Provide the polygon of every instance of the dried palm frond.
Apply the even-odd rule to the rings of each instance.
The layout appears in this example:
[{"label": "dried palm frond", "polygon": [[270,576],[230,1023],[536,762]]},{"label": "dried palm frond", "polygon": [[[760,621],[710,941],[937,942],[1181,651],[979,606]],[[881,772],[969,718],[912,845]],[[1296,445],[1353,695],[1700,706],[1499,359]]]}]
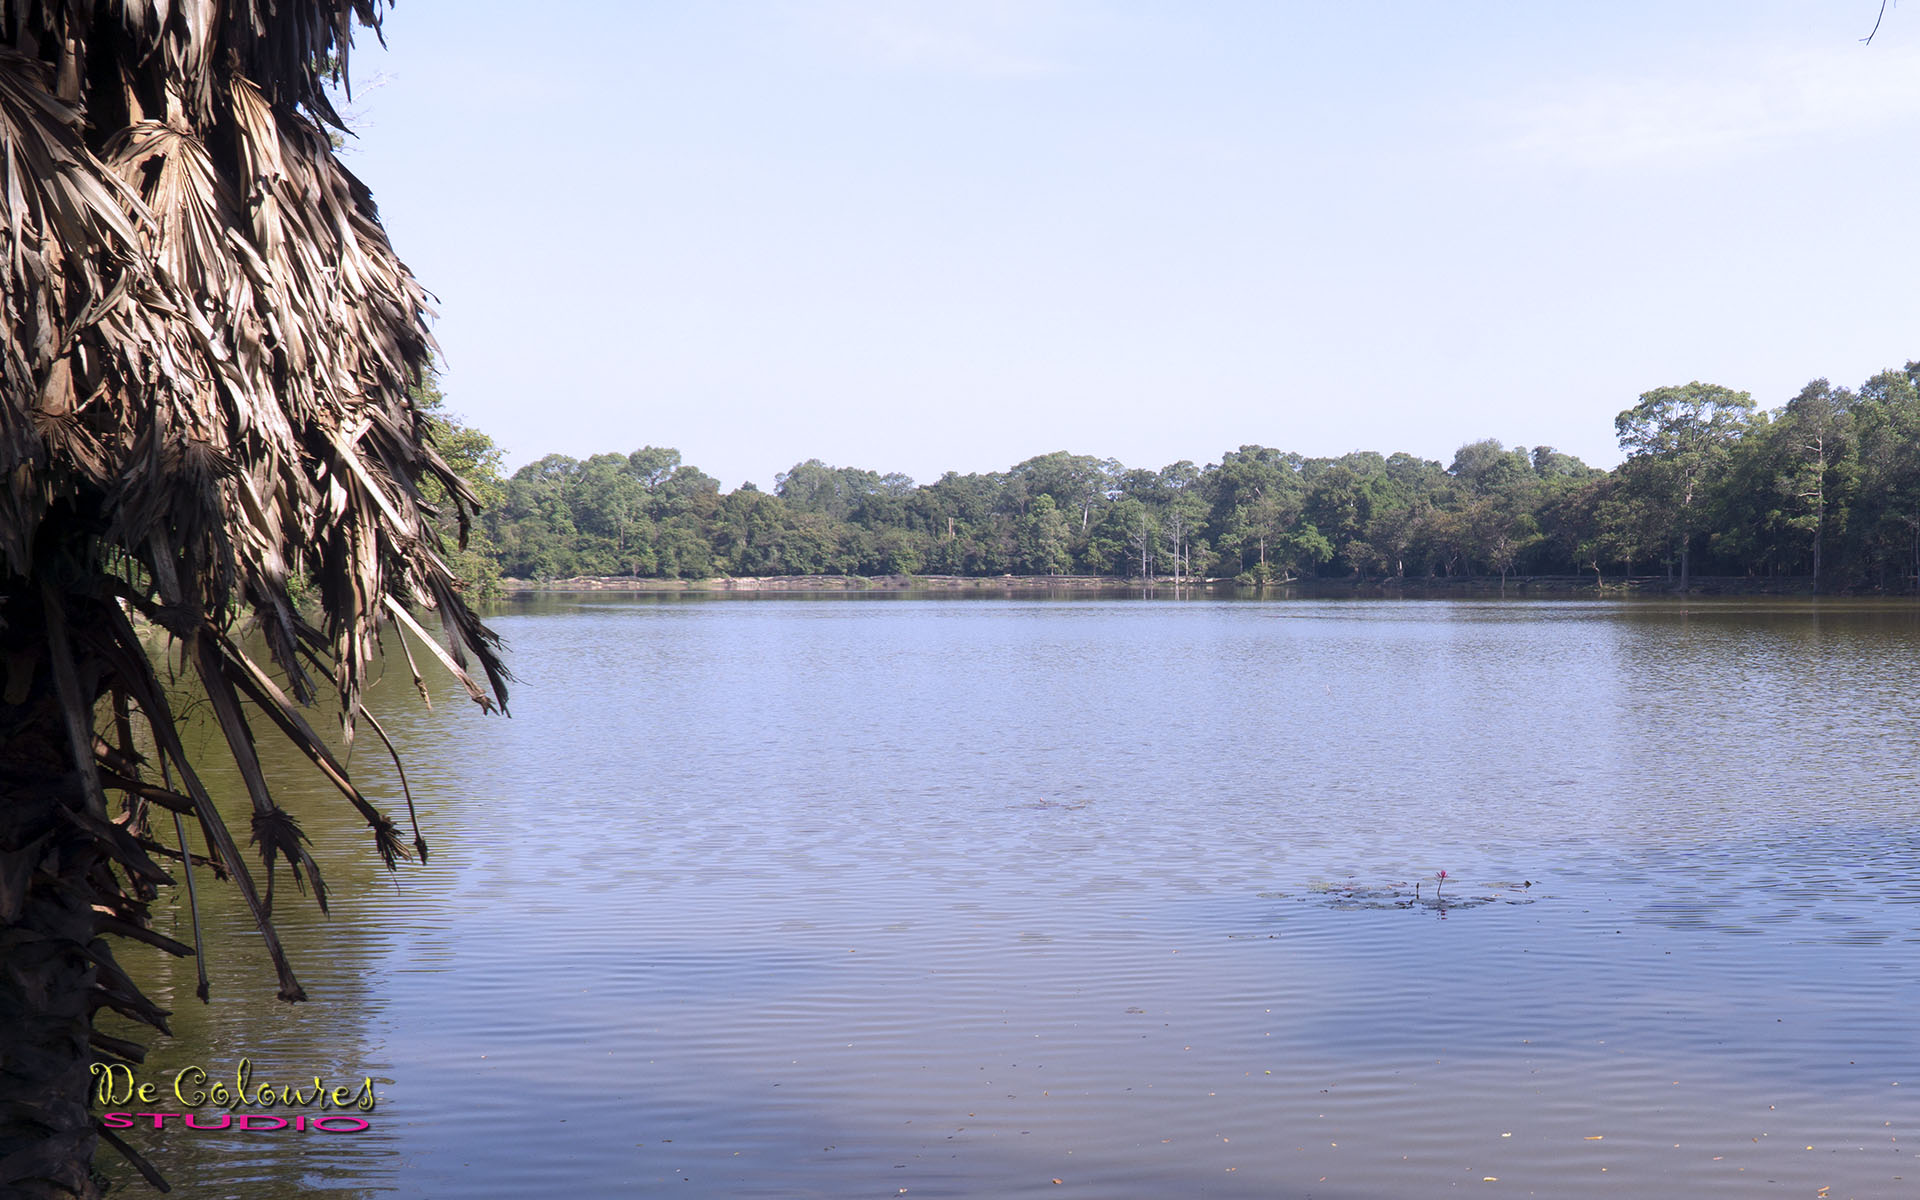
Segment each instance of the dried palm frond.
[{"label": "dried palm frond", "polygon": [[[433,478],[453,501],[463,534],[475,497],[431,445],[427,420],[408,399],[431,355],[426,294],[388,244],[369,191],[336,158],[328,130],[341,124],[324,88],[344,76],[355,25],[378,30],[383,5],[366,0],[0,0],[0,746],[0,1188],[6,1194],[91,1195],[87,1059],[102,1047],[125,1056],[139,1048],[92,1034],[90,1013],[103,1005],[164,1030],[165,1017],[114,964],[102,933],[148,939],[147,908],[169,877],[154,858],[192,868],[194,853],[154,842],[145,813],[153,803],[199,825],[215,874],[232,879],[256,917],[288,1000],[304,995],[269,920],[274,876],[280,863],[325,907],[326,889],[295,818],[278,805],[253,744],[258,720],[299,747],[362,816],[388,865],[410,854],[393,821],[367,798],[299,710],[316,696],[309,666],[330,679],[350,739],[383,632],[398,638],[411,668],[415,642],[449,669],[482,709],[506,703],[499,641],[464,604],[420,485]],[[182,745],[164,688],[128,612],[166,632],[204,691],[251,804],[250,832],[268,879],[263,894]],[[316,583],[321,620],[310,625],[291,595],[307,579]],[[264,635],[268,666],[241,650],[242,623]],[[437,613],[444,642],[427,631],[415,611]]]}]

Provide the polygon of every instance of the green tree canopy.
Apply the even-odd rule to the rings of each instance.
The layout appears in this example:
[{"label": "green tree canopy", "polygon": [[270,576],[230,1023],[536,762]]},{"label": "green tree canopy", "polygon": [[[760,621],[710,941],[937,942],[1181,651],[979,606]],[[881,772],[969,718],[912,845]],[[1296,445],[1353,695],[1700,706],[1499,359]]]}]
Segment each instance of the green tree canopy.
[{"label": "green tree canopy", "polygon": [[1725,464],[1731,446],[1747,428],[1755,405],[1749,394],[1697,381],[1681,386],[1664,387],[1643,394],[1636,405],[1620,413],[1615,423],[1619,445],[1641,464],[1635,476],[1656,508],[1664,512],[1679,557],[1681,591],[1689,589],[1692,542],[1698,530],[1699,512],[1706,491]]}]

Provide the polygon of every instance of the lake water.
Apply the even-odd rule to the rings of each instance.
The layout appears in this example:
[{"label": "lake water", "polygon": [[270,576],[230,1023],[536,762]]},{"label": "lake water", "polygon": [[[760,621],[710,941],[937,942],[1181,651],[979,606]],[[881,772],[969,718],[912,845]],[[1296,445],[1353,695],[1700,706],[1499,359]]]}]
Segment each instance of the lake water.
[{"label": "lake water", "polygon": [[[395,669],[374,704],[403,749],[433,857],[388,876],[348,811],[301,761],[273,760],[336,894],[330,919],[282,885],[279,914],[311,1004],[279,1005],[258,942],[221,888],[207,901],[215,1003],[194,1001],[191,965],[125,950],[181,1034],[141,1074],[165,1083],[185,1063],[227,1072],[248,1055],[257,1082],[376,1079],[380,1101],[362,1134],[136,1131],[185,1196],[814,1196],[1283,1197],[1920,1195],[1920,607],[1822,602],[1411,602],[599,596],[527,599],[496,617],[519,677],[511,718],[486,717],[445,687],[427,712]],[[369,735],[355,750],[355,774],[405,819],[383,751]]]}]

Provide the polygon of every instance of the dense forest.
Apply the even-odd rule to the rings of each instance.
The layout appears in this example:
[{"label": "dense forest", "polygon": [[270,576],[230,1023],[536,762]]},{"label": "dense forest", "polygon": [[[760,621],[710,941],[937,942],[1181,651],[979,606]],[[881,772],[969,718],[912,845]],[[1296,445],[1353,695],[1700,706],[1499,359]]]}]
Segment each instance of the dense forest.
[{"label": "dense forest", "polygon": [[730,492],[671,448],[540,459],[502,479],[498,451],[484,434],[439,415],[441,445],[477,481],[486,509],[459,564],[483,589],[501,575],[541,579],[588,575],[700,578],[724,575],[1083,574],[1119,577],[1233,578],[1245,583],[1320,578],[1405,578],[1533,575],[1670,576],[1682,587],[1695,575],[1806,579],[1817,591],[1912,591],[1920,561],[1920,362],[1847,388],[1816,379],[1774,412],[1758,410],[1749,394],[1701,382],[1649,391],[1615,420],[1624,462],[1609,473],[1553,449],[1478,441],[1462,446],[1447,465],[1402,453],[1314,458],[1251,444],[1202,467],[1184,460],[1154,471],[1086,455],[1052,452],[991,474],[947,474],[932,483],[807,459],[779,476],[771,494],[747,483]]}]

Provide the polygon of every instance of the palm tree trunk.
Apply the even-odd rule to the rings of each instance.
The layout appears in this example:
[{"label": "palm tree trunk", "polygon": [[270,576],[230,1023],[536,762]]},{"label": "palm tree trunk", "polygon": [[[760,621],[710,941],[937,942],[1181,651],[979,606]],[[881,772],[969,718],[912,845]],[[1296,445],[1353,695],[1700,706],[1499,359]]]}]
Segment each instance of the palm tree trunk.
[{"label": "palm tree trunk", "polygon": [[70,743],[44,657],[34,653],[29,630],[10,624],[0,638],[5,660],[5,697],[0,704],[0,852],[0,1000],[0,1195],[40,1200],[98,1197],[88,1169],[97,1138],[88,1106],[91,1018],[98,968],[88,954],[102,955],[90,877],[103,867],[98,848],[73,817],[85,811],[84,793],[73,769]]}]

